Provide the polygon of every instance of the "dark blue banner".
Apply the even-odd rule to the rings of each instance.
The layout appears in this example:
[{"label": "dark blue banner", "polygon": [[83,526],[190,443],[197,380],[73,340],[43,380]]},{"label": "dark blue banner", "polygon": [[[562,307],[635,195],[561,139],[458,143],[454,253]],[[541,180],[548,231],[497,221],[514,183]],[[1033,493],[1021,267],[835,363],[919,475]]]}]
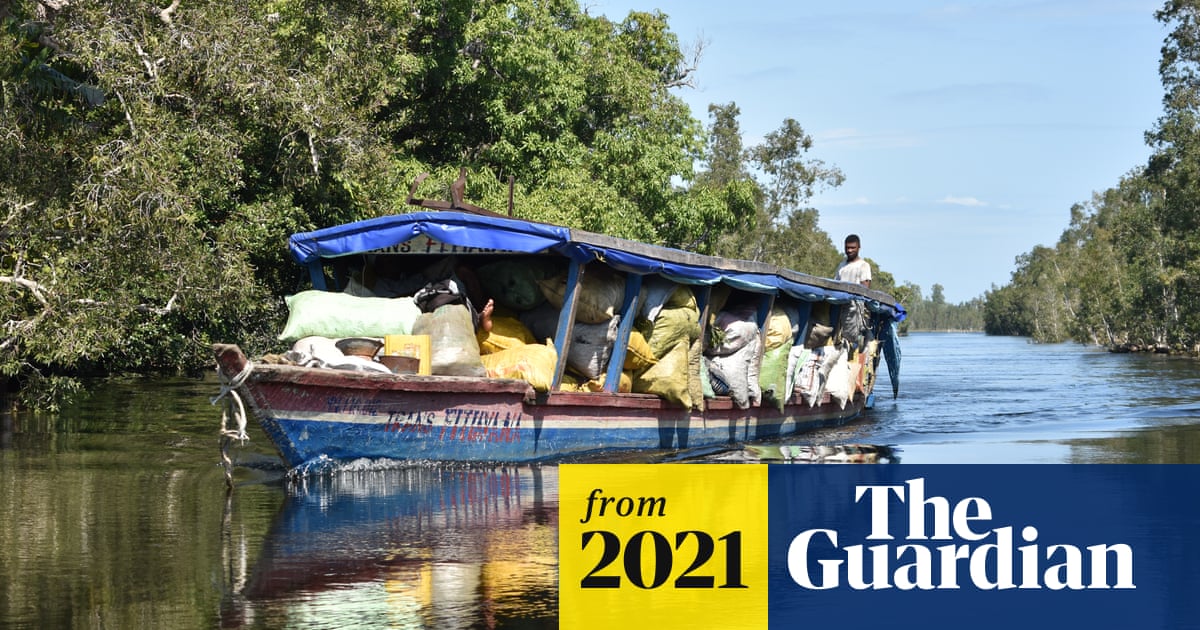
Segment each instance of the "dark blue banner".
[{"label": "dark blue banner", "polygon": [[773,465],[769,467],[769,619],[771,628],[1021,628],[1200,628],[1200,465],[904,465],[848,466]]}]

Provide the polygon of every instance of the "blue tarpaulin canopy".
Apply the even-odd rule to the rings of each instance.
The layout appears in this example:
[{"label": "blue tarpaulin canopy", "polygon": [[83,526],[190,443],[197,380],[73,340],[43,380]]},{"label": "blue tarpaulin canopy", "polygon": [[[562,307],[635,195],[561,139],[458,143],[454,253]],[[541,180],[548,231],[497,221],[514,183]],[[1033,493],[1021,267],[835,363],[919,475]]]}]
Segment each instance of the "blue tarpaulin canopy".
[{"label": "blue tarpaulin canopy", "polygon": [[293,235],[289,241],[289,250],[298,262],[309,267],[315,282],[320,278],[325,260],[385,250],[422,236],[457,247],[532,254],[556,253],[580,264],[601,262],[616,270],[637,275],[659,274],[675,282],[694,285],[711,285],[721,282],[736,288],[759,293],[783,293],[798,299],[843,304],[852,300],[862,300],[875,312],[901,322],[906,316],[905,309],[888,294],[856,285],[808,275],[759,262],[735,260],[702,255],[671,248],[646,244],[564,227],[504,217],[452,211],[406,213],[376,218]]}]

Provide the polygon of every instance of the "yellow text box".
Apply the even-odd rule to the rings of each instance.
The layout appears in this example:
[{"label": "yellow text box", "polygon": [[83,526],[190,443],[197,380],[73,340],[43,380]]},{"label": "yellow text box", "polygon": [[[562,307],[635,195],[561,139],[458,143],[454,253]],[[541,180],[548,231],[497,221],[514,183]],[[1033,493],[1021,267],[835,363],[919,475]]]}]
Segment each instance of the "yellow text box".
[{"label": "yellow text box", "polygon": [[698,627],[759,628],[767,626],[768,560],[768,482],[766,465],[696,464],[564,464],[559,466],[559,624],[565,628],[604,628],[641,627],[693,629]]}]

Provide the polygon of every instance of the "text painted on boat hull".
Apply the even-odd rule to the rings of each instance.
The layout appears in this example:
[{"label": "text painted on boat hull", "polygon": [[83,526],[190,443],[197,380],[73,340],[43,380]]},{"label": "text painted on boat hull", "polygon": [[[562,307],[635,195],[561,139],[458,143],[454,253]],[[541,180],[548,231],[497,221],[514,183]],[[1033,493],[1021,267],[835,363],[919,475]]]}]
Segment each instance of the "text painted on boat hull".
[{"label": "text painted on boat hull", "polygon": [[443,412],[421,411],[389,412],[387,421],[383,426],[384,432],[417,435],[445,441],[454,440],[469,442],[509,442],[520,441],[519,431],[522,419],[510,412],[487,411],[474,409],[451,408]]}]

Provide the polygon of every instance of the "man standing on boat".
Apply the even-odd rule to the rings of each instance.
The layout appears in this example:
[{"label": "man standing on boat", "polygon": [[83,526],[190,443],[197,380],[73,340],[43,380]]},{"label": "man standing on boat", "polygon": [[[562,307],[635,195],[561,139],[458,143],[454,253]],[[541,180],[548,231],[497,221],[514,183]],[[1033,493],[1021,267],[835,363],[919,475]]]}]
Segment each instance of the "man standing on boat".
[{"label": "man standing on boat", "polygon": [[871,269],[869,263],[859,256],[860,246],[860,237],[855,234],[851,234],[846,237],[844,244],[844,251],[846,259],[838,265],[835,275],[835,280],[846,282],[857,283],[869,288],[871,281]]}]

